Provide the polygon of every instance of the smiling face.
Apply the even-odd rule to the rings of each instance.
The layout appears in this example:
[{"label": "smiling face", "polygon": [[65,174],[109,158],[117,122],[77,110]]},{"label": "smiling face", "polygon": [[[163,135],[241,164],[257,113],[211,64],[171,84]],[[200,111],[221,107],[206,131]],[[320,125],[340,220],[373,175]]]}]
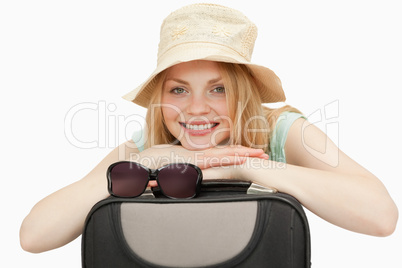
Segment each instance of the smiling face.
[{"label": "smiling face", "polygon": [[230,120],[228,115],[228,111],[225,90],[217,62],[199,60],[177,64],[167,70],[166,77],[162,91],[162,112],[166,127],[175,138],[179,140],[184,148],[192,150],[199,150],[212,147],[227,141],[230,135]]}]

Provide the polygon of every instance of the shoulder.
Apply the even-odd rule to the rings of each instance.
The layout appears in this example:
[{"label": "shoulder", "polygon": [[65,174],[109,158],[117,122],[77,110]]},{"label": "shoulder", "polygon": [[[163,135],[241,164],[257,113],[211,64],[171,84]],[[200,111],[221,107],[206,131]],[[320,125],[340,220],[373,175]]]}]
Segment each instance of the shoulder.
[{"label": "shoulder", "polygon": [[287,162],[286,158],[285,149],[285,145],[289,131],[294,122],[299,119],[305,119],[305,117],[300,113],[285,111],[280,114],[276,121],[275,126],[271,134],[270,143],[270,155],[272,160],[279,162]]},{"label": "shoulder", "polygon": [[373,176],[373,175],[343,152],[323,131],[313,124],[302,118],[298,118],[292,125],[289,131],[285,146],[285,150],[287,158],[287,163],[304,167],[309,168],[346,174],[351,174],[363,176]]},{"label": "shoulder", "polygon": [[288,111],[285,111],[280,114],[276,122],[276,124],[274,130],[273,135],[280,135],[283,133],[287,133],[295,121],[300,118],[306,119],[306,117],[300,113]]},{"label": "shoulder", "polygon": [[336,144],[321,130],[313,124],[302,118],[295,120],[289,130],[288,137],[285,146],[285,151],[287,155],[288,163],[306,167],[322,169],[331,169],[339,165],[339,157],[341,153]]}]

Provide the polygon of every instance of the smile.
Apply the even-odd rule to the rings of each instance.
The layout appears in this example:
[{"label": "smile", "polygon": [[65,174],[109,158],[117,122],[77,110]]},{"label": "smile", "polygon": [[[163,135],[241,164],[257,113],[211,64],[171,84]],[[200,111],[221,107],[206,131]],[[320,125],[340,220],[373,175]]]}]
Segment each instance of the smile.
[{"label": "smile", "polygon": [[211,129],[217,126],[220,123],[216,123],[200,124],[195,124],[179,123],[185,128],[191,130],[204,130]]}]

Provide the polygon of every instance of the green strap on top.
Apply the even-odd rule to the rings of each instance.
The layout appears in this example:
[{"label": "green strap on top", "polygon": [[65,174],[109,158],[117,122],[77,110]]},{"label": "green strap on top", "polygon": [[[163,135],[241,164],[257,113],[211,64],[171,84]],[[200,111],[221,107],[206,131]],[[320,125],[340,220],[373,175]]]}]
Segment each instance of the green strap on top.
[{"label": "green strap on top", "polygon": [[306,119],[302,114],[293,112],[282,112],[278,119],[271,137],[270,144],[270,153],[269,151],[270,160],[286,163],[285,146],[286,141],[289,130],[292,125],[297,119],[302,118]]}]

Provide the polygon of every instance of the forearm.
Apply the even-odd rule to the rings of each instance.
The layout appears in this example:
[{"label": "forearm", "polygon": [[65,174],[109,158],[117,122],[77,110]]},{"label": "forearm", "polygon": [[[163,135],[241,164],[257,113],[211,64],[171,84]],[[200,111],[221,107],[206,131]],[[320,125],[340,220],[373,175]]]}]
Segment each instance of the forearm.
[{"label": "forearm", "polygon": [[21,245],[24,250],[37,253],[56,248],[65,245],[73,240],[81,234],[86,216],[94,204],[100,200],[108,197],[106,179],[102,177],[102,180],[95,178],[85,178],[61,189],[45,198],[36,204],[21,225],[20,235]]},{"label": "forearm", "polygon": [[274,187],[280,191],[291,195],[298,199],[304,206],[317,215],[326,220],[336,225],[349,230],[362,233],[381,236],[388,235],[394,230],[398,215],[397,209],[395,205],[382,183],[374,177],[344,174],[302,167],[286,164],[275,167],[276,162],[262,160],[261,166],[246,167],[247,163],[243,166],[242,171],[244,178],[248,178],[259,184]]},{"label": "forearm", "polygon": [[65,187],[58,191],[48,196],[36,204],[21,225],[20,234],[20,241],[23,249],[32,252],[40,252],[59,247],[68,243],[81,234],[86,217],[91,208],[99,201],[109,196],[107,186],[106,171],[109,165],[117,161],[128,159],[130,155],[139,153],[133,142],[129,140],[117,147],[111,152],[86,176],[82,179]]}]

